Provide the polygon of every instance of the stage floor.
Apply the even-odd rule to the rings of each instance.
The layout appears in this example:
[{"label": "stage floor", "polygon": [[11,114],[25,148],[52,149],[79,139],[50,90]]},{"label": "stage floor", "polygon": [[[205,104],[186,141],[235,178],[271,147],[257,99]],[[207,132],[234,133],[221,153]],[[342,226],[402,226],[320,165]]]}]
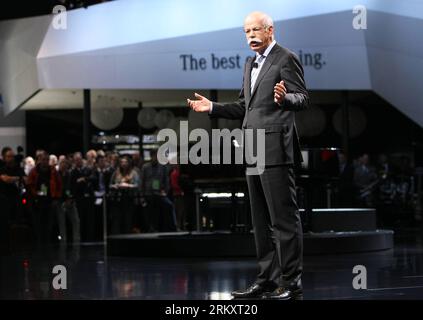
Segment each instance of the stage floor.
[{"label": "stage floor", "polygon": [[[245,233],[233,233],[226,231],[217,231],[215,232],[179,232],[112,235],[108,237],[107,248],[109,256],[130,257],[149,257],[172,258],[176,257],[195,258],[205,257],[210,258],[230,258],[255,257],[256,254],[254,236],[253,232]],[[314,233],[310,232],[303,234],[304,255],[323,254],[356,253],[393,249],[393,230],[375,230],[370,231],[326,232]]]},{"label": "stage floor", "polygon": [[[229,299],[231,290],[247,286],[254,280],[256,265],[254,258],[170,258],[105,257],[104,245],[82,245],[78,247],[53,247],[48,250],[0,258],[0,299]],[[423,299],[423,231],[415,229],[395,233],[395,249],[376,252],[304,256],[304,299]],[[66,265],[68,276],[68,289],[63,291],[54,291],[51,286],[53,266],[58,264]],[[364,265],[367,269],[368,290],[354,290],[352,284],[354,275],[351,270],[357,265]]]}]

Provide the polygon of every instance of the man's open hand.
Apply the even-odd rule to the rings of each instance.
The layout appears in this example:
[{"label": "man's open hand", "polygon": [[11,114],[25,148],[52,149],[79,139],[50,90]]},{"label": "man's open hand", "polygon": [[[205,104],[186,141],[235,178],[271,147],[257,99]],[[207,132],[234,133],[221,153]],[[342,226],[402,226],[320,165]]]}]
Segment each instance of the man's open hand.
[{"label": "man's open hand", "polygon": [[282,104],[287,92],[284,81],[283,80],[281,81],[275,85],[274,90],[274,99],[275,103]]},{"label": "man's open hand", "polygon": [[196,93],[195,94],[196,100],[193,100],[187,99],[187,102],[190,108],[197,112],[209,112],[211,108],[212,102],[206,98]]}]

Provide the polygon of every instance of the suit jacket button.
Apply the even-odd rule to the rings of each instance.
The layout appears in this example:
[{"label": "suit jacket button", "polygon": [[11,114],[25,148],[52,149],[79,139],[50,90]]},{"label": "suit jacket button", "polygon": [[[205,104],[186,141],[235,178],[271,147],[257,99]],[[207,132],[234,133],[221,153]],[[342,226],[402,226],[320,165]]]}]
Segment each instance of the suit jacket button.
[{"label": "suit jacket button", "polygon": [[252,107],[249,107],[248,110],[251,111],[252,109]]}]

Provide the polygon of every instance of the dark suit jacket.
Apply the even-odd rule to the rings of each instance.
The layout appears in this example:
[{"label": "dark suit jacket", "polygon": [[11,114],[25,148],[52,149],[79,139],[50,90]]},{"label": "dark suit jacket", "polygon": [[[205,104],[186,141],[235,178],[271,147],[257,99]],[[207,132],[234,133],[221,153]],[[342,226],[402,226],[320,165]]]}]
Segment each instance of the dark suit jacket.
[{"label": "dark suit jacket", "polygon": [[[303,73],[303,69],[297,56],[291,51],[276,44],[269,53],[259,74],[252,93],[250,95],[251,71],[255,58],[251,57],[247,60],[244,70],[243,84],[238,101],[231,103],[213,103],[213,108],[210,116],[232,119],[243,119],[242,129],[265,129],[266,166],[288,164],[297,164],[302,161],[298,134],[295,124],[294,112],[307,108],[309,104],[309,97],[306,88]],[[274,86],[283,79],[288,92],[281,106],[274,102]]]},{"label": "dark suit jacket", "polygon": [[[106,168],[103,172],[103,177],[104,181],[105,191],[107,194],[109,191],[109,189],[111,178],[114,172],[112,168]],[[94,190],[95,191],[99,191],[100,189],[100,184],[99,186],[100,180],[100,174],[99,169],[94,169],[92,175],[91,179]]]}]

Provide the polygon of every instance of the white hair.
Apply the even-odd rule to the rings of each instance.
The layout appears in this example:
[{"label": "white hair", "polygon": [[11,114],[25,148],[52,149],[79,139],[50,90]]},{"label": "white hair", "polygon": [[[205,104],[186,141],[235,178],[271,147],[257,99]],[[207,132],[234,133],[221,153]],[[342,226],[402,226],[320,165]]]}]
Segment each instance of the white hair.
[{"label": "white hair", "polygon": [[56,155],[52,154],[49,156],[49,160],[52,165],[56,165],[58,161],[58,159]]},{"label": "white hair", "polygon": [[[245,18],[248,19],[249,17],[256,16],[256,17],[258,16],[261,20],[264,28],[267,29],[270,27],[274,27],[274,23],[272,18],[267,14],[263,12],[257,11],[251,13]],[[274,35],[273,34],[272,39],[274,39]]]},{"label": "white hair", "polygon": [[268,15],[264,13],[262,13],[263,17],[262,19],[263,23],[263,26],[266,28],[272,27],[274,26],[273,19]]}]

